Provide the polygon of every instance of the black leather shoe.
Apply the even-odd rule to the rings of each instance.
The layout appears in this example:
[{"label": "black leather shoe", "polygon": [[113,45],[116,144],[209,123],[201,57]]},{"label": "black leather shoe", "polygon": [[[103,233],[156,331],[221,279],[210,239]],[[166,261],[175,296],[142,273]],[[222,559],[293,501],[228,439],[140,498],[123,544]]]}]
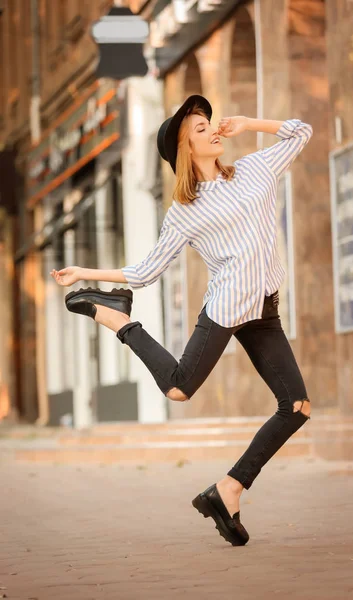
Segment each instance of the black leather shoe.
[{"label": "black leather shoe", "polygon": [[231,517],[220,496],[215,483],[198,495],[191,503],[205,518],[212,517],[216,524],[216,528],[224,539],[229,542],[234,546],[241,546],[246,544],[249,539],[249,534],[240,522],[240,510]]},{"label": "black leather shoe", "polygon": [[65,296],[65,303],[68,310],[72,312],[85,315],[95,319],[96,311],[96,304],[108,307],[115,310],[122,312],[130,316],[132,307],[133,297],[132,291],[121,288],[119,290],[115,288],[109,292],[102,291],[98,288],[95,289],[91,288],[81,289],[80,290],[71,292]]}]

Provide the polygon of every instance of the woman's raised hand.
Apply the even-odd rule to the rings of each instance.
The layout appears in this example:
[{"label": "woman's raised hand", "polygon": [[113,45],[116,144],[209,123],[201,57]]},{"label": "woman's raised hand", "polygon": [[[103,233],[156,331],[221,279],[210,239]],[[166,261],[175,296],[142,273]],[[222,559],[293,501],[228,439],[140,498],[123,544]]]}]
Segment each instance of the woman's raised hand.
[{"label": "woman's raised hand", "polygon": [[248,117],[242,116],[235,116],[233,117],[225,117],[220,120],[217,133],[221,136],[228,138],[229,137],[234,137],[247,130]]},{"label": "woman's raised hand", "polygon": [[50,273],[50,274],[60,286],[68,286],[72,285],[81,279],[82,279],[82,269],[77,266],[70,266],[72,267],[67,267],[57,272],[54,268]]}]

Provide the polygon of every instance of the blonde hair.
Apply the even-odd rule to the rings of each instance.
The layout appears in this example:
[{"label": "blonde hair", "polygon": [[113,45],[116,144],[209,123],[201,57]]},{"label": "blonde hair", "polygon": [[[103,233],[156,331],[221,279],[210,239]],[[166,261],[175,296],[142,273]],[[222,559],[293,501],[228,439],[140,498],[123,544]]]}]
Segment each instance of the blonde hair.
[{"label": "blonde hair", "polygon": [[[204,111],[196,105],[184,118],[180,126],[178,137],[178,143],[176,165],[176,184],[174,190],[173,197],[181,204],[190,204],[197,198],[196,187],[198,182],[197,175],[201,175],[192,159],[190,152],[188,128],[188,116],[195,114],[208,118]],[[234,176],[235,170],[235,166],[224,166],[217,157],[215,162],[217,167],[221,172],[224,178],[228,181]]]}]

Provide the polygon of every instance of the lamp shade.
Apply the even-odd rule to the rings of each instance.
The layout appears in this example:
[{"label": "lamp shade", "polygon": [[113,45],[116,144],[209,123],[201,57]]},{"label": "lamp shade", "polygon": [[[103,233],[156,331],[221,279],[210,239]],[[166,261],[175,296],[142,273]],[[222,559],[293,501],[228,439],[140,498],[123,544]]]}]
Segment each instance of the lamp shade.
[{"label": "lamp shade", "polygon": [[92,27],[92,35],[99,48],[100,57],[96,72],[98,78],[105,77],[121,80],[131,76],[144,76],[148,71],[148,67],[143,54],[143,44],[147,40],[149,32],[148,23],[135,14],[127,7],[113,7],[106,16],[95,22]]}]

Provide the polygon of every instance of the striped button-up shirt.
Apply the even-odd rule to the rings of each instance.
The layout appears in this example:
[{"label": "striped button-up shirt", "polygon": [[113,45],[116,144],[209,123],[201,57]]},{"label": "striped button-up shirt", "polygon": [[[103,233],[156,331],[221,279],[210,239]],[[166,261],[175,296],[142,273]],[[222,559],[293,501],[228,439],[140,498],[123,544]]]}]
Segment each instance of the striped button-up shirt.
[{"label": "striped button-up shirt", "polygon": [[201,306],[206,305],[206,313],[212,320],[224,327],[232,327],[248,321],[261,318],[264,298],[278,290],[285,275],[277,250],[276,231],[276,199],[278,179],[290,166],[312,136],[312,127],[296,119],[285,121],[276,134],[282,140],[272,146],[248,155],[234,162],[235,173],[232,179],[227,182],[220,173],[215,180],[197,183],[197,197],[192,203],[185,205],[173,201],[165,216],[158,241],[146,258],[139,263],[122,269],[127,281],[132,288],[140,288],[154,283],[187,244],[199,252],[212,274]]}]

